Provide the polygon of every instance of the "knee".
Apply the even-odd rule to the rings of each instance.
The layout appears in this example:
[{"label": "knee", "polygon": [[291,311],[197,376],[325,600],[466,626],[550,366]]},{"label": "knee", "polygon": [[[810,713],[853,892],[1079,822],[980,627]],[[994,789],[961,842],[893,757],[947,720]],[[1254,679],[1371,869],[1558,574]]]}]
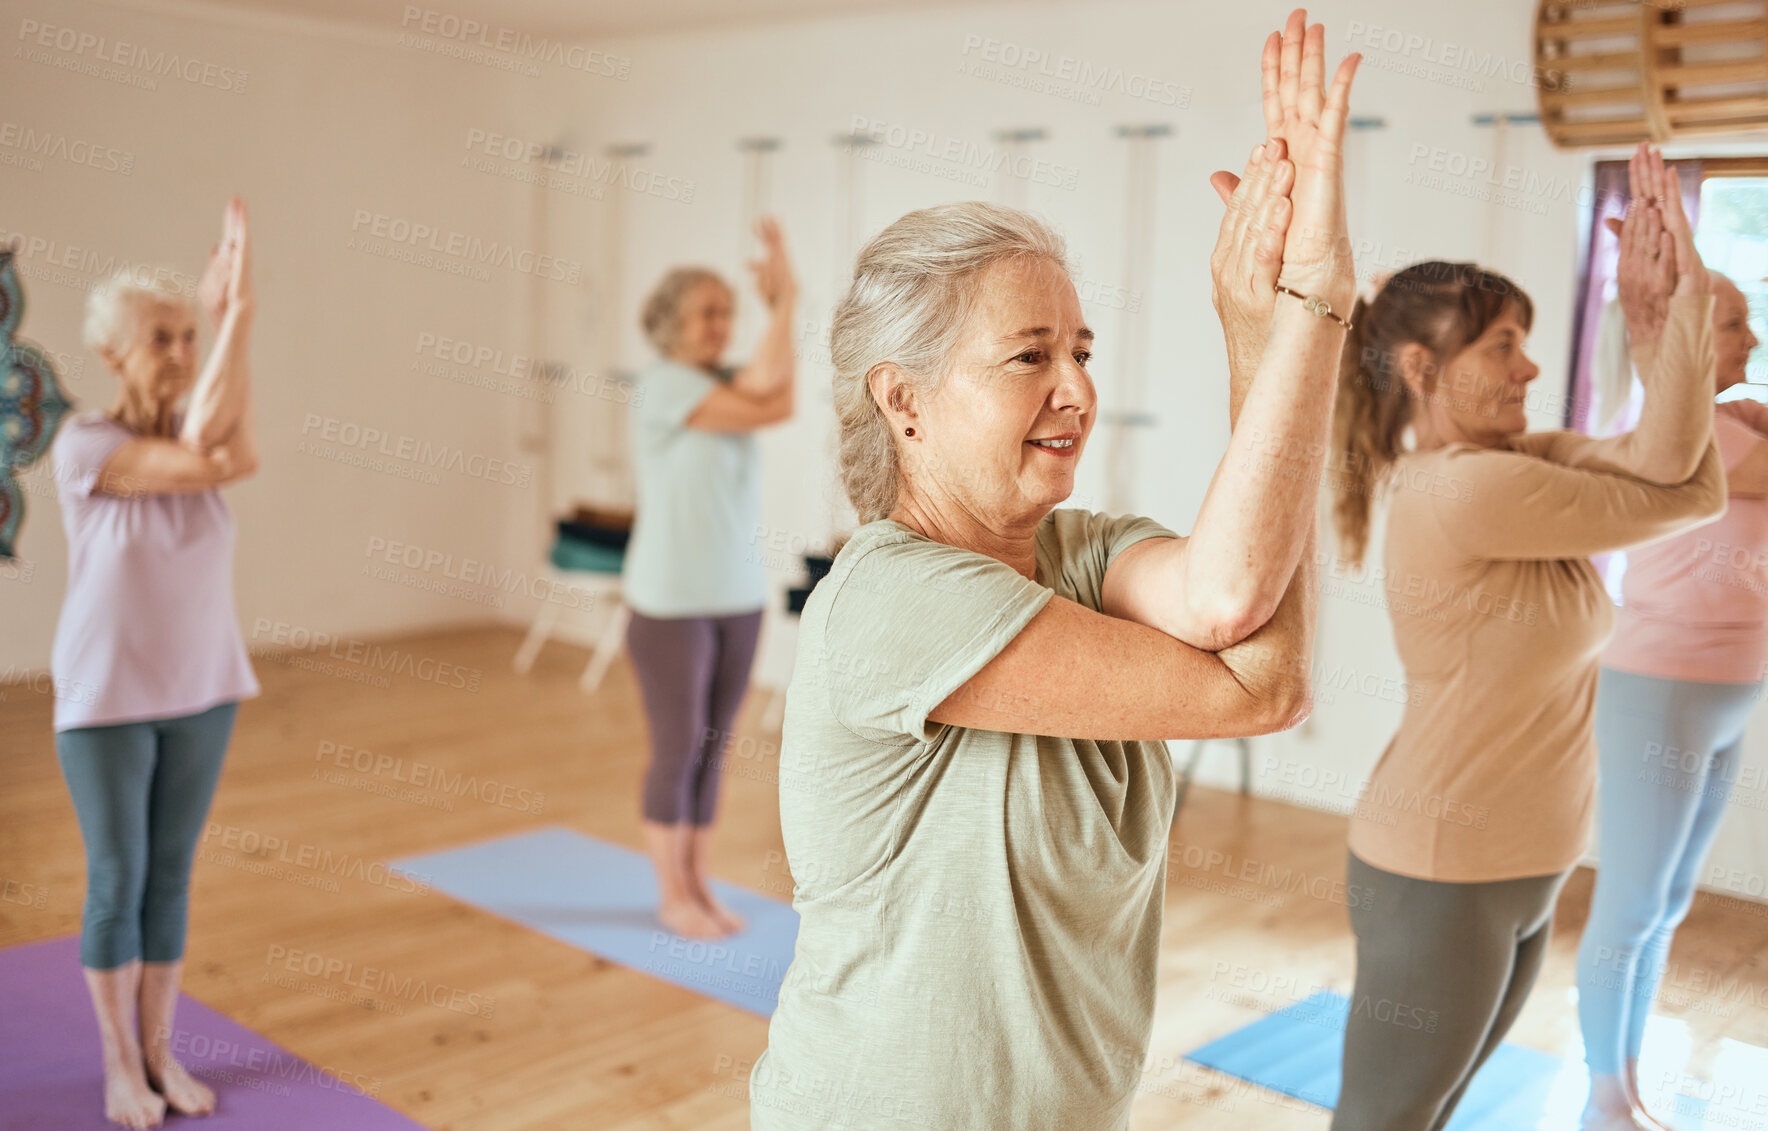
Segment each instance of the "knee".
[{"label": "knee", "polygon": [[1636,951],[1647,943],[1664,920],[1668,902],[1666,895],[1655,882],[1626,885],[1614,881],[1604,888],[1600,880],[1584,935],[1586,951],[1594,944],[1602,949]]},{"label": "knee", "polygon": [[89,861],[88,868],[86,901],[89,915],[132,915],[138,909],[144,896],[146,885],[146,869],[136,862],[121,858]]}]

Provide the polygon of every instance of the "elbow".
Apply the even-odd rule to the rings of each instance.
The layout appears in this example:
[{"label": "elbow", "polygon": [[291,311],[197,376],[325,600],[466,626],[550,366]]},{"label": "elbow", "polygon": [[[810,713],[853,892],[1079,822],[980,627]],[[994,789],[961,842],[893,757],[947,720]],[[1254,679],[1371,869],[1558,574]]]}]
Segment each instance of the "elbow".
[{"label": "elbow", "polygon": [[1267,698],[1259,734],[1276,733],[1294,728],[1310,717],[1314,704],[1311,685],[1304,677],[1286,682],[1274,689]]},{"label": "elbow", "polygon": [[1640,468],[1636,474],[1639,479],[1658,486],[1675,487],[1688,483],[1700,470],[1706,451],[1705,447],[1695,451],[1675,456],[1667,455]]},{"label": "elbow", "polygon": [[1204,646],[1208,651],[1218,651],[1241,642],[1265,625],[1274,614],[1279,598],[1275,595],[1267,595],[1248,591],[1226,595],[1212,607],[1201,611],[1198,617],[1201,637],[1207,642]]}]

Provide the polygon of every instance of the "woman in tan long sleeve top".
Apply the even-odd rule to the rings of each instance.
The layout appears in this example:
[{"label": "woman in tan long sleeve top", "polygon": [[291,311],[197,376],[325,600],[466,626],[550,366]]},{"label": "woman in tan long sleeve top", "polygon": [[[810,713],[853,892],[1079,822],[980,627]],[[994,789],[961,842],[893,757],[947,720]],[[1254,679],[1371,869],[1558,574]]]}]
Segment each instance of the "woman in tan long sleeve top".
[{"label": "woman in tan long sleeve top", "polygon": [[1557,892],[1588,840],[1596,779],[1593,716],[1599,653],[1613,627],[1613,607],[1587,555],[1661,538],[1724,512],[1725,476],[1711,438],[1712,297],[1678,204],[1666,202],[1662,162],[1643,148],[1634,158],[1637,202],[1623,233],[1622,286],[1649,293],[1654,316],[1629,327],[1648,393],[1640,426],[1624,436],[1598,440],[1566,431],[1526,435],[1525,390],[1540,370],[1522,353],[1533,304],[1510,280],[1467,264],[1420,263],[1399,272],[1355,315],[1342,375],[1337,425],[1346,467],[1336,507],[1340,534],[1354,560],[1363,557],[1372,491],[1392,485],[1384,562],[1394,634],[1410,687],[1403,723],[1380,759],[1351,824],[1349,879],[1375,893],[1351,912],[1359,952],[1335,1130],[1424,1131],[1444,1126],[1472,1076],[1515,1020],[1544,957]]}]

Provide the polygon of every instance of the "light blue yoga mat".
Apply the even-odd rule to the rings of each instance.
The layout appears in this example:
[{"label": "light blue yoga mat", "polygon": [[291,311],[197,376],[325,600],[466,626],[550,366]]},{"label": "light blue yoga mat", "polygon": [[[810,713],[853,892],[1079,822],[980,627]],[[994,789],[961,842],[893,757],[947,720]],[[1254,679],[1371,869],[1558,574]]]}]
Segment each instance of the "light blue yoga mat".
[{"label": "light blue yoga mat", "polygon": [[[1326,991],[1263,1018],[1187,1054],[1189,1060],[1289,1096],[1327,1108],[1336,1107],[1340,1085],[1343,1032],[1349,1004],[1347,997]],[[1447,1131],[1514,1131],[1537,1126],[1563,1064],[1559,1057],[1505,1042],[1486,1062],[1473,1080],[1448,1125]]]},{"label": "light blue yoga mat", "polygon": [[688,940],[670,933],[656,918],[657,894],[651,865],[643,854],[560,827],[547,828],[392,862],[396,870],[423,875],[433,888],[609,960],[767,1018],[775,1009],[782,980],[793,955],[799,917],[787,903],[714,879],[715,895],[745,920],[744,932],[718,941]]}]

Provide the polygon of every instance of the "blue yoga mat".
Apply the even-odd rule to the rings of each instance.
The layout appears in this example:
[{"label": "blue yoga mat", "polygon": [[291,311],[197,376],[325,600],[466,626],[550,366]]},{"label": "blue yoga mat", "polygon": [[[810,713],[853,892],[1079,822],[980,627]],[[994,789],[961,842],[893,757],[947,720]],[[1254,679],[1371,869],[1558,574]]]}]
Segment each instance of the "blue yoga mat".
[{"label": "blue yoga mat", "polygon": [[[1346,997],[1327,991],[1263,1018],[1187,1054],[1189,1060],[1289,1096],[1327,1108],[1336,1107],[1340,1085],[1343,1034],[1349,1003]],[[1473,1078],[1446,1131],[1516,1131],[1537,1126],[1562,1065],[1559,1057],[1504,1042]]]},{"label": "blue yoga mat", "polygon": [[640,853],[560,827],[547,828],[392,862],[399,871],[424,875],[433,888],[606,959],[764,1017],[771,1017],[794,947],[799,918],[787,903],[714,879],[716,896],[746,921],[743,933],[718,941],[689,940],[672,934],[656,920],[657,893],[649,860]]}]

